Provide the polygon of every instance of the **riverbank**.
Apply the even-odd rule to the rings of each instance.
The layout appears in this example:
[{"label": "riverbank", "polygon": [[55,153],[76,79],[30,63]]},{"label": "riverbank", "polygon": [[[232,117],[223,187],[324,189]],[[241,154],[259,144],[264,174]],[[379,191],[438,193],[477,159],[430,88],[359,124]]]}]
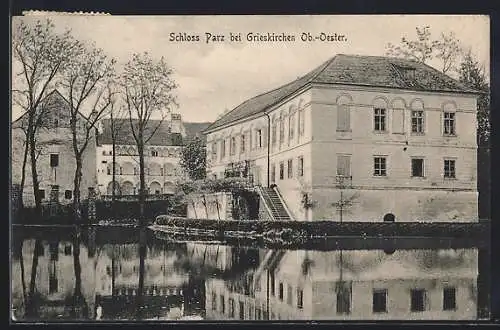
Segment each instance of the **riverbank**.
[{"label": "riverbank", "polygon": [[263,239],[279,242],[299,242],[316,238],[335,237],[356,237],[360,238],[377,237],[411,237],[444,238],[483,239],[490,237],[490,224],[485,222],[478,223],[406,222],[393,223],[383,222],[378,223],[358,222],[347,222],[343,223],[328,221],[305,222],[301,221],[270,221],[248,220],[237,221],[197,219],[163,216],[158,216],[154,224],[150,229],[174,234],[192,236],[219,238]]}]

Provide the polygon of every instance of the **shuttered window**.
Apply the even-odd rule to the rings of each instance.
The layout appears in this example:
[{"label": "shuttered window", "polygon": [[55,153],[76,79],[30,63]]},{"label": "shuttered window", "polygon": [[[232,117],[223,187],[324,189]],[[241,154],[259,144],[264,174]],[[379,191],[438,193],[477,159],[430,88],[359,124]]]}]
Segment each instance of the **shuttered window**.
[{"label": "shuttered window", "polygon": [[394,133],[400,134],[404,134],[404,109],[393,109],[393,113],[392,120],[393,124],[392,131]]},{"label": "shuttered window", "polygon": [[350,172],[351,156],[349,155],[337,155],[337,175],[340,176],[348,177],[350,176]]},{"label": "shuttered window", "polygon": [[350,129],[350,110],[348,105],[339,105],[337,108],[337,131],[349,131]]}]

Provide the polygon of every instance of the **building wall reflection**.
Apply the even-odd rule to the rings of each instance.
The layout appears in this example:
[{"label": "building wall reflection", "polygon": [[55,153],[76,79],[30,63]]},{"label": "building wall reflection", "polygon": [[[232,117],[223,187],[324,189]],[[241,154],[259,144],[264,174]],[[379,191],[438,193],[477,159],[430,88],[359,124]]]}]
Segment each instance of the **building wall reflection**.
[{"label": "building wall reflection", "polygon": [[229,289],[227,283],[218,279],[206,281],[206,306],[208,319],[238,319],[251,320],[272,319],[276,320],[313,319],[369,319],[373,320],[396,319],[442,319],[446,320],[475,319],[477,312],[477,250],[418,250],[396,251],[391,255],[379,250],[363,251],[335,251],[331,252],[309,251],[269,251],[254,276],[252,294],[246,294]]}]

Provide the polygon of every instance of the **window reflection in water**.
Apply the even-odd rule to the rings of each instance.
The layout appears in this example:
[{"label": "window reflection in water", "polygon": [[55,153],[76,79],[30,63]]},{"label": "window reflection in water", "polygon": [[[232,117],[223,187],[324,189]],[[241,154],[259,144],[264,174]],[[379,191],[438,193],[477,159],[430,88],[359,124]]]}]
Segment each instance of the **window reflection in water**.
[{"label": "window reflection in water", "polygon": [[[145,248],[142,293],[139,289],[140,269],[139,243],[133,242],[97,244],[94,255],[89,253],[88,241],[75,246],[70,238],[56,241],[42,239],[38,247],[33,238],[26,238],[19,253],[15,254],[13,259],[12,298],[14,313],[17,319],[49,320],[81,318],[107,320],[136,320],[137,310],[141,311],[140,318],[146,320],[206,319],[213,320],[337,320],[474,319],[478,319],[478,248],[424,250],[420,249],[369,250],[317,251],[307,250],[271,250],[196,243],[176,243],[150,239]],[[74,298],[77,281],[74,260],[79,261],[82,303],[75,308]],[[79,250],[79,257],[75,259],[75,249]],[[34,264],[36,277],[31,275]]]}]

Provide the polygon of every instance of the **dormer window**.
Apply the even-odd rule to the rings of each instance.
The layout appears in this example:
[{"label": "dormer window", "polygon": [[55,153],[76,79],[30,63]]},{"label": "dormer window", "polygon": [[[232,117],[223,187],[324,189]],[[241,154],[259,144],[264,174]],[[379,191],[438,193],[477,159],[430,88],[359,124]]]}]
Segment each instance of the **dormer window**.
[{"label": "dormer window", "polygon": [[396,68],[405,79],[414,80],[415,78],[415,72],[416,72],[415,68],[407,66],[401,66],[397,65]]}]

